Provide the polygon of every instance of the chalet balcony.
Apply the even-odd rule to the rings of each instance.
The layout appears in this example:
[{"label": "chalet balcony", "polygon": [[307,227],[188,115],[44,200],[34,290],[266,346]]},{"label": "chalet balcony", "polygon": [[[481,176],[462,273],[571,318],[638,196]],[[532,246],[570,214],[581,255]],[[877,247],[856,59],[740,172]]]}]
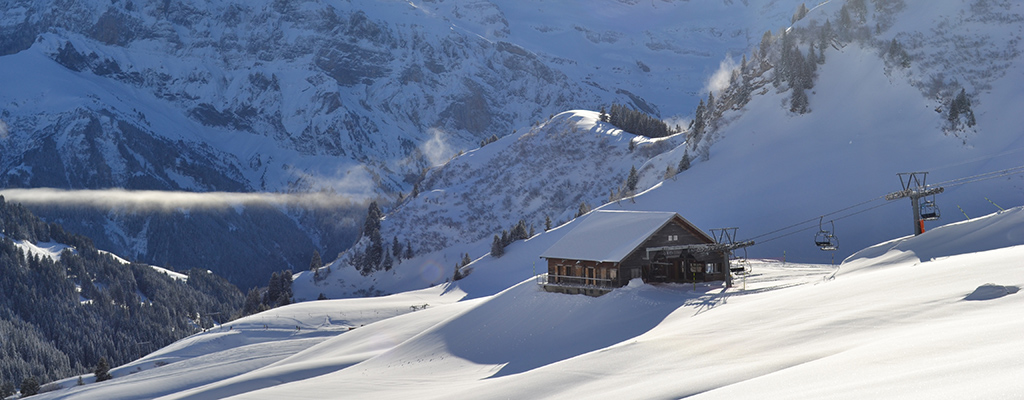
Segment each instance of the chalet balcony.
[{"label": "chalet balcony", "polygon": [[537,275],[537,284],[548,291],[559,292],[567,292],[560,289],[575,289],[587,291],[587,292],[594,291],[606,293],[615,288],[613,279],[590,278],[586,277],[545,274]]}]

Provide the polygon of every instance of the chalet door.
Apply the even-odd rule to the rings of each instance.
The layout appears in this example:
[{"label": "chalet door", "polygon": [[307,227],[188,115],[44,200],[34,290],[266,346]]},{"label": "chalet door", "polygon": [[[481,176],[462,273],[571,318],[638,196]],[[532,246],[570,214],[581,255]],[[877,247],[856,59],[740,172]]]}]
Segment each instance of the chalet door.
[{"label": "chalet door", "polygon": [[677,282],[681,280],[682,276],[681,271],[682,266],[682,262],[678,260],[675,260],[670,267],[668,275],[669,281],[673,282]]}]

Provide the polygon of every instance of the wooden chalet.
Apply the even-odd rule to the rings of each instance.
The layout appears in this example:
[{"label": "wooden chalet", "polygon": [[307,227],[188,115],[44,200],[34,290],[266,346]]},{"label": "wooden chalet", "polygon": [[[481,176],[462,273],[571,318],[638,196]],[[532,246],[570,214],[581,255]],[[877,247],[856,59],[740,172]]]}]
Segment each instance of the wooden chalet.
[{"label": "wooden chalet", "polygon": [[717,244],[714,239],[674,212],[593,211],[539,257],[547,260],[548,273],[539,277],[538,283],[547,291],[598,296],[625,285],[632,279],[642,278],[644,282],[677,282],[681,283],[715,281],[724,281],[731,286],[728,250]]}]

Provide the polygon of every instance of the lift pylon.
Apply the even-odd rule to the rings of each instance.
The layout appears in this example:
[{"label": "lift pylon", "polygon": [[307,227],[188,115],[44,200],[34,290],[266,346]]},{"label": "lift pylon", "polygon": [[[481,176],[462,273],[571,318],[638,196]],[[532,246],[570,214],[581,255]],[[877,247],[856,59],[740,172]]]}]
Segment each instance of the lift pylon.
[{"label": "lift pylon", "polygon": [[[929,187],[926,182],[928,172],[908,172],[897,174],[901,182],[902,190],[888,194],[884,197],[889,201],[908,197],[911,199],[913,213],[914,229],[915,235],[919,235],[924,232],[924,218],[922,218],[919,200],[923,197],[930,196],[944,192],[944,187]],[[931,219],[937,219],[938,215],[937,213],[930,215]],[[930,204],[934,208],[934,200]]]}]

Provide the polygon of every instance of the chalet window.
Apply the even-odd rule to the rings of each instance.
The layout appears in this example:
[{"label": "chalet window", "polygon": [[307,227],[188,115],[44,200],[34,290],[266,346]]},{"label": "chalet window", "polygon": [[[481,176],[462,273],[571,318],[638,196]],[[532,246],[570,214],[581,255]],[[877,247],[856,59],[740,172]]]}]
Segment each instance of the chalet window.
[{"label": "chalet window", "polygon": [[632,268],[631,271],[631,279],[633,279],[640,278],[641,274],[641,272],[639,268]]},{"label": "chalet window", "polygon": [[613,280],[617,278],[617,271],[616,269],[613,269],[609,270],[609,279],[611,279]]},{"label": "chalet window", "polygon": [[705,273],[712,274],[710,273],[715,273],[719,272],[718,263],[707,263],[705,268]]},{"label": "chalet window", "polygon": [[677,235],[668,235],[668,241],[672,242],[677,241],[679,240],[679,236]]}]

